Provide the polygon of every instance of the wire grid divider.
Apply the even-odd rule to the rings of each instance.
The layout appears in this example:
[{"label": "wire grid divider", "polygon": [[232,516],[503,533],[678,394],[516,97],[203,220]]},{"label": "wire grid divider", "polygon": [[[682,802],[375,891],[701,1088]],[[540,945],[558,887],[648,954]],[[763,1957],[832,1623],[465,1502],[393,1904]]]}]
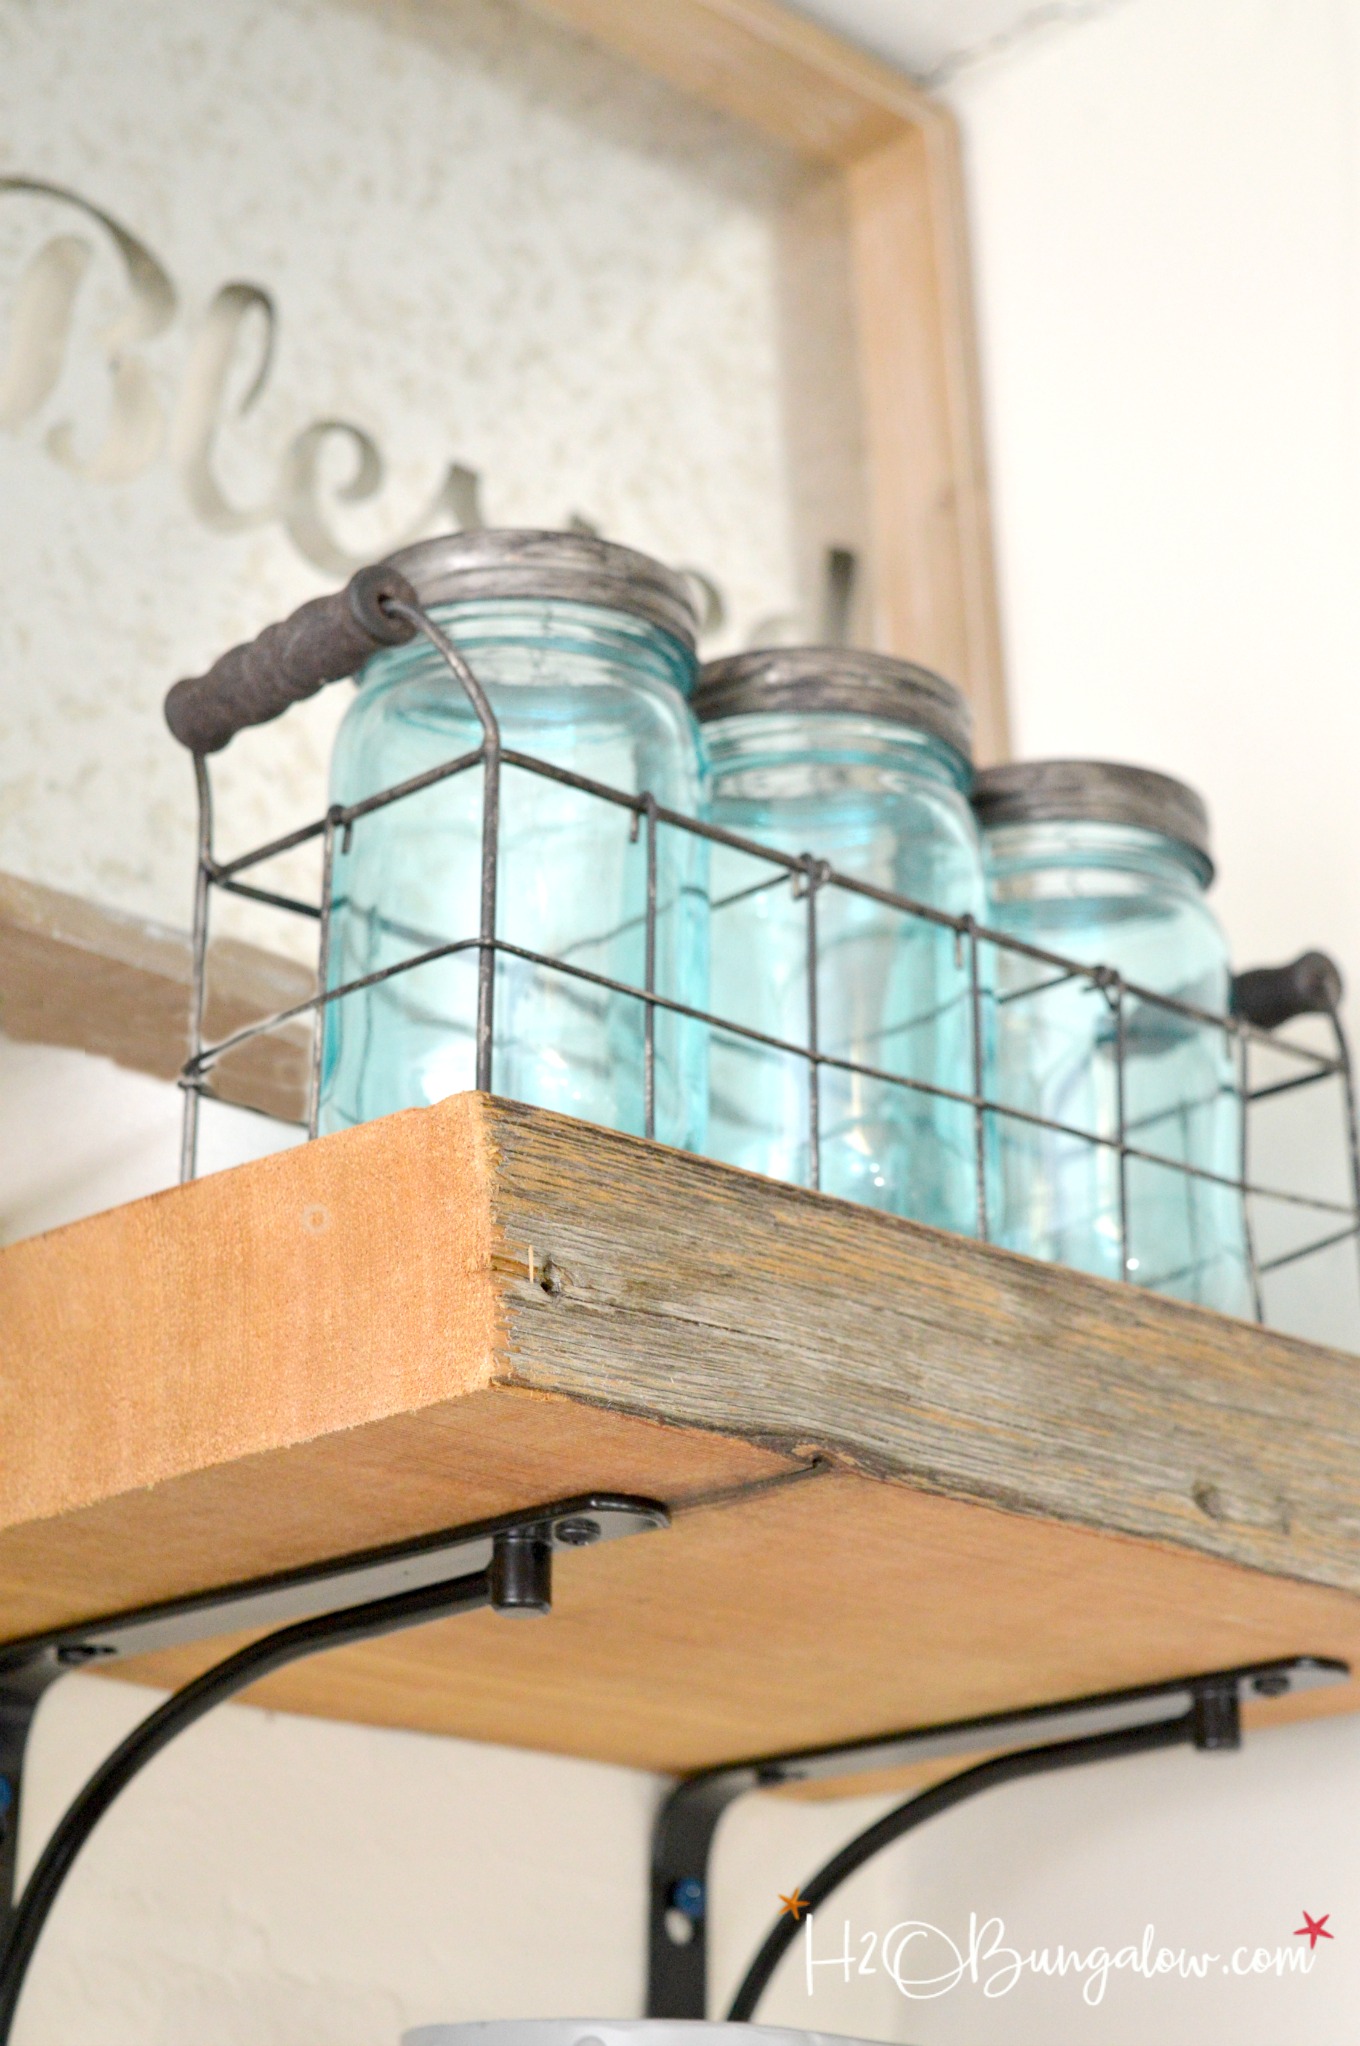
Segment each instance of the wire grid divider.
[{"label": "wire grid divider", "polygon": [[[996,1118],[1116,1153],[1121,1271],[1130,1284],[1130,1164],[1157,1167],[1234,1192],[1242,1203],[1246,1257],[1255,1319],[1265,1322],[1261,1280],[1270,1273],[1353,1239],[1360,1258],[1360,1126],[1348,1042],[1338,1014],[1327,1016],[1332,1049],[1325,1052],[1124,979],[1114,968],[1081,962],[837,870],[811,850],[797,856],[658,803],[650,792],[629,793],[504,745],[492,705],[465,660],[436,623],[418,608],[392,604],[440,654],[471,703],[483,733],[479,746],[223,862],[215,859],[213,799],[206,758],[195,755],[198,819],[189,1056],[179,1078],[184,1097],[180,1180],[196,1177],[200,1102],[213,1099],[212,1069],[233,1051],[305,1017],[311,1020],[306,1128],[309,1139],[318,1134],[326,1013],[333,1003],[440,960],[476,953],[478,962],[474,1085],[491,1092],[495,1049],[495,962],[508,957],[643,1004],[643,1135],[653,1139],[656,1127],[656,1018],[659,1011],[795,1059],[805,1071],[809,1184],[821,1187],[821,1075],[828,1069],[971,1110],[978,1238],[993,1241],[989,1201],[988,1119]],[[508,767],[630,813],[630,837],[645,837],[644,967],[641,986],[497,937],[501,780]],[[761,862],[805,904],[806,1031],[803,1041],[787,1039],[666,995],[657,988],[658,833],[670,828]],[[830,1052],[819,1040],[818,902],[830,887],[954,934],[956,958],[967,961],[970,1085],[967,1092]],[[478,935],[438,943],[363,975],[329,987],[336,840],[345,853],[364,818],[478,768],[483,780]],[[1076,981],[1103,996],[1112,1015],[1115,1047],[1115,1129],[1105,1134],[987,1096],[984,945],[1045,970],[1047,978],[990,996],[999,1006]],[[1137,1145],[1126,1111],[1127,1008],[1130,1001],[1183,1022],[1222,1031],[1234,1046],[1241,1138],[1237,1173],[1220,1173]],[[216,890],[307,919],[318,926],[317,993],[212,1040],[204,1040],[210,902]],[[1341,1081],[1350,1198],[1339,1201],[1251,1181],[1247,1130],[1253,1104],[1331,1079]],[[1252,1200],[1270,1201],[1328,1219],[1327,1233],[1262,1262],[1250,1213]],[[317,903],[257,886],[242,875],[319,839],[322,881]],[[1266,1086],[1251,1085],[1252,1047],[1298,1062],[1303,1070]]]}]

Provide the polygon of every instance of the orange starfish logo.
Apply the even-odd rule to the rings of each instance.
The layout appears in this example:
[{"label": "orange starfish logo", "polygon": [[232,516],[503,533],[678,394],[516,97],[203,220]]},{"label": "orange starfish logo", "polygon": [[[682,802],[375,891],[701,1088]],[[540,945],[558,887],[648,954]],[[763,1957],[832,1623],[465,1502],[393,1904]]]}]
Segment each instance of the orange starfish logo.
[{"label": "orange starfish logo", "polygon": [[802,1914],[812,1908],[801,1895],[800,1890],[797,1886],[790,1895],[780,1895],[779,1900],[781,1908],[779,1916],[790,1915],[797,1924]]},{"label": "orange starfish logo", "polygon": [[1326,1913],[1314,1920],[1305,1909],[1303,1915],[1305,1923],[1295,1930],[1294,1936],[1305,1936],[1309,1938],[1310,1952],[1314,1950],[1319,1938],[1331,1940],[1335,1938],[1326,1928],[1330,1913]]}]

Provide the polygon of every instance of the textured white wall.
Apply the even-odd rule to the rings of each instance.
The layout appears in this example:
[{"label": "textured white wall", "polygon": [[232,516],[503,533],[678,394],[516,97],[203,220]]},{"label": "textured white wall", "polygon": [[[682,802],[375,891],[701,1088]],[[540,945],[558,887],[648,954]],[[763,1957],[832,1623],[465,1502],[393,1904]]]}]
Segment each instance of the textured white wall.
[{"label": "textured white wall", "polygon": [[[167,685],[336,578],[330,553],[379,554],[410,532],[453,463],[480,472],[488,523],[558,525],[580,513],[612,536],[718,577],[729,601],[728,640],[807,598],[817,540],[857,542],[859,472],[851,390],[825,368],[843,349],[845,312],[823,206],[791,157],[505,0],[218,0],[210,9],[161,0],[0,0],[0,175],[60,185],[114,215],[162,267],[174,295],[124,357],[144,383],[145,431],[127,431],[109,481],[107,331],[130,310],[129,286],[109,233],[61,199],[0,188],[0,866],[183,923],[192,843],[188,770],[158,714]],[[334,691],[226,756],[220,808],[227,843],[250,843],[321,805],[323,764],[344,691]],[[54,387],[36,408],[25,399],[20,285],[52,239],[92,251]],[[207,465],[222,502],[209,501],[200,432],[213,342],[233,309],[218,293],[244,279],[274,300],[274,356],[261,394],[243,414],[261,354],[265,314],[253,299],[238,334]],[[382,452],[388,479],[369,505],[345,504],[355,444],[331,434],[309,512],[282,470],[306,429],[323,420],[353,422]]]}]

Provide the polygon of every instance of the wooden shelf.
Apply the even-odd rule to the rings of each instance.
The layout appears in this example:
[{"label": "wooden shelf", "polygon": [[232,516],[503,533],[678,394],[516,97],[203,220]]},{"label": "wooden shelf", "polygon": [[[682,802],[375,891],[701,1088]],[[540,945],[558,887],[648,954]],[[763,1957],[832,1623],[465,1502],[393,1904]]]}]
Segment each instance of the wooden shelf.
[{"label": "wooden shelf", "polygon": [[[295,1666],[251,1694],[282,1708],[497,1740],[675,1772],[759,1750],[848,1738],[1276,1655],[1315,1652],[1360,1663],[1360,1383],[1355,1359],[520,1106],[463,1095],[121,1208],[0,1252],[0,1632],[4,1638],[598,1487],[656,1495],[677,1510],[675,1529],[562,1560],[553,1618],[514,1625],[484,1613]],[[135,1665],[127,1673],[162,1681],[213,1659],[223,1644]],[[1258,1710],[1263,1718],[1356,1706],[1349,1686]]]}]

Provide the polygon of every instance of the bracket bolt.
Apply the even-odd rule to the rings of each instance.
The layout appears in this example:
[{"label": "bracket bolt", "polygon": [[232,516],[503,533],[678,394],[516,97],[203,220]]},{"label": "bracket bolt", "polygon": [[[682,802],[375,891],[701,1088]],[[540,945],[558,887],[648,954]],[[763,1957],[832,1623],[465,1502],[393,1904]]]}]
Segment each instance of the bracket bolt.
[{"label": "bracket bolt", "polygon": [[1241,1746],[1240,1714],[1236,1686],[1230,1682],[1220,1682],[1197,1688],[1193,1694],[1194,1746],[1202,1752],[1233,1751]]},{"label": "bracket bolt", "polygon": [[1282,1672],[1262,1674],[1253,1679],[1252,1688],[1255,1693],[1265,1698],[1274,1698],[1287,1694],[1291,1688],[1289,1677]]},{"label": "bracket bolt", "polygon": [[554,1532],[557,1541],[566,1547],[575,1548],[588,1546],[599,1540],[602,1532],[599,1524],[596,1520],[583,1516],[566,1518],[555,1525]]},{"label": "bracket bolt", "polygon": [[490,1576],[490,1604],[495,1611],[506,1615],[545,1614],[551,1611],[552,1551],[542,1529],[521,1528],[501,1531],[494,1537]]}]

